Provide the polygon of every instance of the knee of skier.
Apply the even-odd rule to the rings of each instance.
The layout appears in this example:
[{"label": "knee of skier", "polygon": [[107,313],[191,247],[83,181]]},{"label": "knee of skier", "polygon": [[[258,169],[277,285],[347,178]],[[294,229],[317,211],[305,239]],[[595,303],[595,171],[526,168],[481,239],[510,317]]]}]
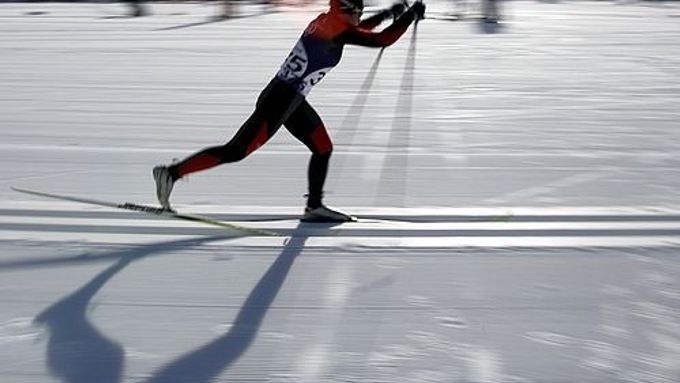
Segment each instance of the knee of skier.
[{"label": "knee of skier", "polygon": [[323,155],[329,157],[331,156],[333,149],[333,145],[331,141],[328,141],[326,145],[320,148],[318,154]]},{"label": "knee of skier", "polygon": [[312,135],[313,149],[313,153],[321,155],[326,155],[330,156],[333,150],[333,144],[324,126],[320,125],[317,129],[315,129]]}]

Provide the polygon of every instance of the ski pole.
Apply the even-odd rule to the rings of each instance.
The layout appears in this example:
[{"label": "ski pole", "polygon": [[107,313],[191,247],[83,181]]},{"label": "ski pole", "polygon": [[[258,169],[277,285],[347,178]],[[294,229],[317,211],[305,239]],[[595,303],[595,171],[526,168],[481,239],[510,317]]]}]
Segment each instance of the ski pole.
[{"label": "ski pole", "polygon": [[397,102],[388,141],[385,158],[380,176],[376,203],[387,204],[393,206],[403,206],[406,193],[406,183],[408,167],[408,149],[410,145],[410,134],[412,125],[413,93],[415,74],[415,63],[417,43],[417,18],[415,22],[412,36],[407,53],[407,58],[397,97]]},{"label": "ski pole", "polygon": [[[367,101],[369,95],[374,82],[377,71],[385,48],[383,46],[380,50],[368,72],[345,117],[339,127],[336,134],[336,142],[341,145],[344,144],[351,145],[353,142],[359,127],[359,123],[362,117]],[[334,167],[337,168],[338,176],[328,181],[331,189],[335,184],[336,180],[340,180],[345,168],[346,162],[346,157],[340,157],[335,163]]]}]

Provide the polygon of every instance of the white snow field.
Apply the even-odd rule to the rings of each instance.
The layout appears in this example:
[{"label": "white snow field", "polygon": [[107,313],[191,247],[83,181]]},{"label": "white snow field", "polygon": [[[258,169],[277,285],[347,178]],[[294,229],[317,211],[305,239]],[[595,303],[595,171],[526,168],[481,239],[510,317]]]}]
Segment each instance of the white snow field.
[{"label": "white snow field", "polygon": [[333,226],[298,223],[306,190],[307,149],[284,129],[247,160],[194,175],[177,185],[172,199],[178,210],[281,233],[278,237],[252,236],[211,226],[16,193],[10,186],[96,199],[155,204],[151,167],[228,140],[252,110],[257,95],[278,68],[307,22],[325,7],[321,4],[262,13],[262,5],[239,6],[240,18],[212,23],[218,3],[152,3],[149,17],[127,18],[125,5],[112,3],[0,3],[0,383],[285,382],[360,383],[416,382],[677,383],[680,376],[680,2],[526,2],[504,3],[505,20],[497,28],[471,19],[445,21],[453,4],[430,2],[426,19],[386,51],[348,46],[342,62],[308,96],[335,139],[325,202],[364,218],[361,222]]}]

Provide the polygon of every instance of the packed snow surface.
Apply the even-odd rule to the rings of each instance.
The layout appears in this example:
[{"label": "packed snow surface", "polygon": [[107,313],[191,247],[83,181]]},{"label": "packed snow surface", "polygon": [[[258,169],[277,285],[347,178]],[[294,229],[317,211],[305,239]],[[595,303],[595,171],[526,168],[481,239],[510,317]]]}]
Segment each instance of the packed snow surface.
[{"label": "packed snow surface", "polygon": [[[672,2],[514,2],[502,4],[503,21],[498,25],[479,23],[477,4],[428,2],[428,16],[382,53],[377,49],[346,47],[343,60],[308,96],[333,137],[335,147],[324,201],[361,218],[359,222],[332,226],[298,222],[304,203],[308,151],[284,129],[246,160],[194,175],[178,183],[172,199],[178,210],[281,234],[264,237],[207,225],[16,193],[10,186],[108,201],[155,204],[151,167],[228,140],[252,111],[257,95],[277,70],[307,23],[325,7],[320,2],[303,8],[240,4],[236,18],[215,22],[219,3],[153,3],[150,16],[128,19],[124,3],[0,3],[0,382],[9,383],[271,382],[388,383],[417,382],[514,383],[629,382],[674,383],[680,380],[680,4]],[[464,19],[455,21],[450,12],[464,12]]]}]

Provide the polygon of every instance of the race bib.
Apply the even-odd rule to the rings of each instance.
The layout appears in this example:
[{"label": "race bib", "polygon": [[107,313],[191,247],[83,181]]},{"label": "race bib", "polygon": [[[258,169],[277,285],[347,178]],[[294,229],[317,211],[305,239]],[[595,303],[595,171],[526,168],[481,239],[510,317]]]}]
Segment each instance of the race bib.
[{"label": "race bib", "polygon": [[299,79],[303,76],[307,69],[308,63],[309,62],[306,50],[301,40],[299,40],[282,65],[279,72],[279,77],[287,81]]},{"label": "race bib", "polygon": [[333,67],[328,68],[324,68],[311,73],[304,77],[298,86],[298,91],[306,96],[310,92],[311,88],[321,81],[325,76]]}]

